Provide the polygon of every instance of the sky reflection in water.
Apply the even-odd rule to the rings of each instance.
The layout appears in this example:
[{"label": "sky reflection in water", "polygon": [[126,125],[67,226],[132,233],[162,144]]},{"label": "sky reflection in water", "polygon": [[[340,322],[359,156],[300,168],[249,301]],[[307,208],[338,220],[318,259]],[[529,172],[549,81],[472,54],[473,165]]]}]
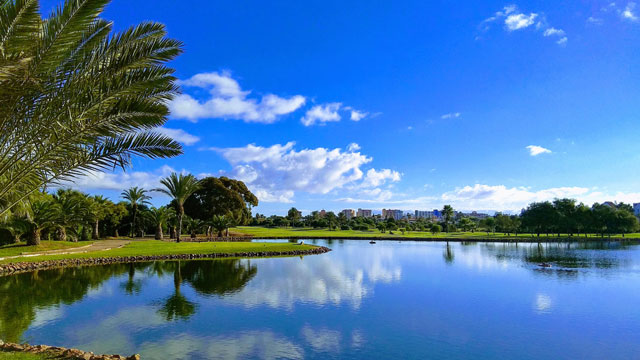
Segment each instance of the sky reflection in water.
[{"label": "sky reflection in water", "polygon": [[[380,241],[373,246],[364,241],[316,241],[335,250],[319,256],[268,259],[141,263],[47,271],[0,278],[0,339],[76,347],[100,353],[141,353],[145,359],[342,358],[520,358],[528,359],[549,358],[618,359],[631,358],[640,352],[640,290],[640,246],[616,243],[568,244],[434,243]],[[539,263],[552,263],[552,268],[541,268]]]}]

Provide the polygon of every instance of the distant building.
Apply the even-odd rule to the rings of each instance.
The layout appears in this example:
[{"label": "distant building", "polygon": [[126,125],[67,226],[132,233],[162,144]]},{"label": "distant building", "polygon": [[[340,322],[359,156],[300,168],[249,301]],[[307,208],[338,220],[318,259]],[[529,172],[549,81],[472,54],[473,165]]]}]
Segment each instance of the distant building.
[{"label": "distant building", "polygon": [[616,208],[616,204],[614,202],[610,201],[607,201],[601,204],[604,205],[614,208]]},{"label": "distant building", "polygon": [[368,209],[360,209],[360,207],[357,211],[357,217],[369,218],[372,217],[372,210]]},{"label": "distant building", "polygon": [[323,218],[326,216],[326,212],[324,209],[320,211],[319,214],[320,217]]},{"label": "distant building", "polygon": [[355,217],[355,211],[352,209],[345,209],[341,211],[342,215],[343,213],[347,219],[353,219],[351,218]]},{"label": "distant building", "polygon": [[382,217],[385,219],[392,218],[396,220],[400,220],[402,219],[404,215],[402,210],[392,209],[382,209]]},{"label": "distant building", "polygon": [[640,216],[640,203],[634,203],[633,206],[634,213],[636,216]]},{"label": "distant building", "polygon": [[431,219],[433,216],[433,212],[431,211],[427,211],[415,210],[414,215],[416,219]]},{"label": "distant building", "polygon": [[470,213],[463,214],[463,215],[471,218],[480,219],[484,219],[489,217],[489,215],[484,213],[479,213],[475,211],[473,211]]},{"label": "distant building", "polygon": [[441,211],[437,209],[434,209],[433,212],[433,217],[438,218],[436,219],[441,219],[442,217]]}]

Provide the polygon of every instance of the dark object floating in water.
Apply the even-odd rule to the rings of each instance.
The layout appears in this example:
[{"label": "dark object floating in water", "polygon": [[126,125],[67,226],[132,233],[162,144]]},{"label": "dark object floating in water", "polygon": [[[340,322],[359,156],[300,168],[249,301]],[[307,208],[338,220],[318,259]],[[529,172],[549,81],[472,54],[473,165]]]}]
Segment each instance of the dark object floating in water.
[{"label": "dark object floating in water", "polygon": [[552,265],[548,263],[542,263],[538,264],[538,266],[546,268],[548,268],[552,267]]},{"label": "dark object floating in water", "polygon": [[376,244],[376,242],[372,240],[373,241],[368,242],[371,244]]}]

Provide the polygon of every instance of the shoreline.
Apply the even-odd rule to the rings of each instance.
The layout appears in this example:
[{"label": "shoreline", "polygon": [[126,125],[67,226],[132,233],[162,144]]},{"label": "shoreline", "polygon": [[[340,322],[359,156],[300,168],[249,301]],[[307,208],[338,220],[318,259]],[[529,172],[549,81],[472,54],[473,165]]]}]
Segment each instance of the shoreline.
[{"label": "shoreline", "polygon": [[342,236],[338,235],[334,236],[318,236],[313,235],[309,236],[251,236],[250,238],[254,240],[350,240],[368,240],[383,241],[387,240],[394,241],[411,241],[434,242],[483,242],[526,243],[565,243],[569,242],[573,243],[586,242],[610,242],[619,241],[640,242],[639,238],[607,237],[591,237],[587,238],[581,237],[539,237],[501,237],[489,237],[485,238],[481,237],[468,238],[458,237],[417,237],[395,236]]},{"label": "shoreline", "polygon": [[114,355],[102,355],[73,348],[68,348],[55,346],[41,345],[30,345],[27,343],[21,344],[4,342],[0,339],[0,354],[5,353],[11,353],[16,354],[25,353],[50,357],[57,359],[76,359],[99,360],[139,360],[142,358],[138,353],[130,356]]},{"label": "shoreline", "polygon": [[47,270],[61,268],[84,266],[96,266],[123,263],[130,263],[156,261],[185,260],[210,259],[231,258],[256,258],[279,257],[314,255],[326,253],[332,250],[323,246],[317,246],[308,250],[274,251],[223,253],[185,254],[155,255],[121,256],[109,257],[76,258],[52,260],[46,260],[30,262],[17,262],[0,264],[0,276],[5,276],[41,270]]}]

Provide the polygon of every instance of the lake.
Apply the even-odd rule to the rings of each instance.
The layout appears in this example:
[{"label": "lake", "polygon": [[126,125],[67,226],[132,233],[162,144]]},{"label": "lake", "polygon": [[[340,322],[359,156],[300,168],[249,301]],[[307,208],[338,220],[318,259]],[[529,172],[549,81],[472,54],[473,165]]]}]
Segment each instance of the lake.
[{"label": "lake", "polygon": [[138,263],[63,269],[0,277],[0,339],[78,348],[99,353],[141,354],[144,359],[346,358],[359,359],[429,358],[482,359],[627,359],[640,357],[640,246],[618,242],[553,244],[467,243],[377,241],[377,245],[358,240],[332,241],[308,241],[334,249],[327,254],[299,257],[242,260],[214,260]]}]

